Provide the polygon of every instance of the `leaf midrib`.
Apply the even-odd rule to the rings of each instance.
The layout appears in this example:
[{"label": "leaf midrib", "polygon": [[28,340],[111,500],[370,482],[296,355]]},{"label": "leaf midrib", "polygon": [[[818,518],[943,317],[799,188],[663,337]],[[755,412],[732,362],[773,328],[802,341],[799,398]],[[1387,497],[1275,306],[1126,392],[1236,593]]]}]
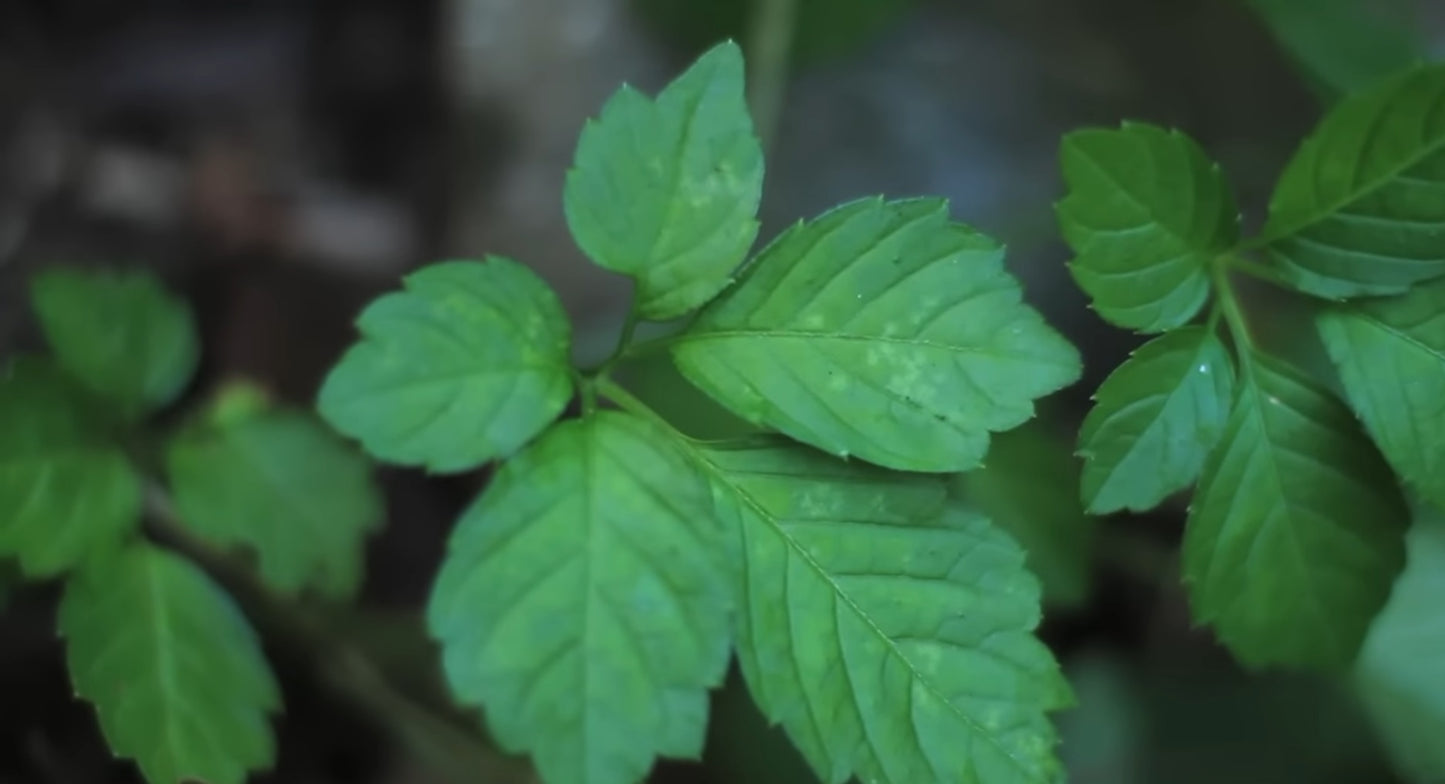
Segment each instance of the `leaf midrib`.
[{"label": "leaf midrib", "polygon": [[[1128,188],[1107,169],[1098,162],[1091,153],[1080,147],[1080,159],[1084,161],[1098,173],[1100,177],[1124,195],[1131,204],[1149,218],[1151,225],[1160,228],[1186,248],[1186,252],[1208,253],[1217,246],[1197,243],[1194,239],[1181,232],[1178,228],[1164,223],[1150,205]],[[1190,179],[1193,191],[1197,192],[1199,182],[1191,173]],[[1166,263],[1173,259],[1168,259],[1163,262],[1150,262],[1148,266],[1154,266],[1161,263]],[[1178,254],[1175,258],[1185,254]]]},{"label": "leaf midrib", "polygon": [[793,329],[771,330],[731,328],[733,329],[707,330],[679,335],[668,341],[672,348],[709,340],[786,340],[829,341],[851,343],[873,343],[939,350],[963,354],[976,354],[1002,359],[1031,359],[1046,361],[1041,357],[1015,352],[1004,351],[987,345],[962,345],[945,343],[916,337],[891,337],[845,333],[817,332]]},{"label": "leaf midrib", "polygon": [[698,464],[728,488],[730,492],[766,523],[814,572],[828,584],[837,599],[847,606],[884,644],[890,653],[905,664],[914,681],[922,684],[935,698],[948,707],[950,713],[975,732],[977,736],[1011,762],[1022,774],[1031,775],[1030,769],[979,723],[956,706],[952,700],[935,686],[932,679],[924,676],[909,657],[905,656],[896,644],[833,578],[831,574],[817,561],[807,549],[797,542],[759,502],[731,479],[726,471],[709,460],[704,453],[687,440],[679,439]]}]

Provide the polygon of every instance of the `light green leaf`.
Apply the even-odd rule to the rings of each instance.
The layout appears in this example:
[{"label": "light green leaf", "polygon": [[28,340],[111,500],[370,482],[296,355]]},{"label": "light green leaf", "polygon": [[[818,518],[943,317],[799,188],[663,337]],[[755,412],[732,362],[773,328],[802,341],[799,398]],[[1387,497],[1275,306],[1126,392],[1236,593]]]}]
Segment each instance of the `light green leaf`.
[{"label": "light green leaf", "polygon": [[1235,375],[1229,352],[1210,329],[1194,326],[1167,333],[1141,346],[1104,381],[1095,397],[1097,403],[1085,419],[1081,430],[1079,454],[1086,459],[1082,481],[1082,499],[1091,513],[1104,514],[1126,509],[1144,512],[1196,480],[1208,454],[1223,432],[1234,399]]},{"label": "light green leaf", "polygon": [[1400,298],[1372,299],[1324,310],[1315,319],[1328,354],[1339,371],[1348,401],[1395,470],[1435,503],[1445,505],[1445,280],[1419,286]]},{"label": "light green leaf", "polygon": [[1408,8],[1415,4],[1409,0],[1247,0],[1247,4],[1260,17],[1273,36],[1310,83],[1330,101],[1349,93],[1366,89],[1422,59],[1423,43]]},{"label": "light green leaf", "polygon": [[728,661],[730,596],[707,482],[678,450],[674,435],[633,415],[604,411],[554,426],[542,438],[502,466],[488,488],[462,518],[453,535],[428,608],[429,627],[442,644],[445,670],[454,695],[464,704],[482,706],[498,743],[511,752],[529,751],[547,784],[634,784],[647,776],[655,755],[696,758],[702,750],[710,688],[721,682]]},{"label": "light green leaf", "polygon": [[1408,563],[1395,585],[1389,601],[1373,623],[1354,671],[1356,688],[1400,774],[1408,781],[1425,783],[1445,780],[1445,746],[1439,742],[1445,735],[1445,613],[1441,610],[1445,589],[1445,520],[1437,510],[1421,509],[1407,537]]},{"label": "light green leaf", "polygon": [[946,201],[932,199],[891,201],[875,198],[849,203],[790,229],[763,250],[732,289],[705,308],[687,332],[674,340],[673,357],[684,376],[734,413],[836,455],[852,455],[889,468],[920,471],[961,471],[977,466],[989,446],[989,433],[1014,428],[1034,415],[1034,401],[1077,380],[1081,371],[1079,353],[1022,300],[1018,282],[1004,269],[1001,245],[948,218]]},{"label": "light green leaf", "polygon": [[94,561],[68,583],[59,609],[58,630],[67,640],[67,662],[77,694],[95,705],[103,733],[114,754],[134,759],[150,784],[203,781],[207,784],[242,784],[250,771],[270,768],[276,752],[268,715],[281,709],[279,691],[251,627],[228,595],[193,564],[170,552],[138,543],[107,558]]},{"label": "light green leaf", "polygon": [[0,370],[0,484],[0,556],[16,557],[27,577],[46,577],[58,575],[97,551],[117,546],[139,522],[142,502],[142,482],[122,450],[112,441],[106,422],[97,414],[96,403],[48,361],[26,357],[14,360]]},{"label": "light green leaf", "polygon": [[1080,467],[1068,444],[1041,426],[1039,419],[995,437],[984,466],[958,476],[952,486],[953,492],[1015,538],[1026,552],[1028,568],[1041,579],[1045,601],[1061,607],[1077,607],[1087,601],[1091,587],[1094,523],[1084,512],[1080,502]]},{"label": "light green leaf", "polygon": [[780,723],[823,781],[838,784],[853,775],[864,781],[905,784],[1055,782],[1062,774],[1054,754],[1055,734],[1045,712],[1070,705],[1073,696],[1048,649],[1032,633],[1040,618],[1039,585],[1024,567],[1024,552],[988,521],[946,503],[945,484],[932,477],[902,475],[836,460],[778,438],[703,449],[698,453],[713,475],[720,508],[735,520],[742,556],[737,652],[748,686],[766,717]]},{"label": "light green leaf", "polygon": [[372,483],[368,462],[312,417],[301,412],[254,404],[236,405],[239,398],[254,394],[248,386],[226,389],[203,420],[192,424],[171,441],[165,458],[175,510],[188,527],[216,545],[249,547],[258,557],[260,577],[273,589],[287,595],[310,588],[329,598],[346,600],[356,592],[362,573],[365,538],[382,520],[382,499]]},{"label": "light green leaf", "polygon": [[606,103],[599,119],[584,126],[563,195],[567,222],[581,249],[598,265],[636,278],[637,307],[644,318],[663,321],[683,314],[710,300],[731,281],[730,275],[745,257],[756,236],[763,175],[763,157],[745,101],[743,57],[737,45],[729,41],[715,46],[652,100],[626,85]]},{"label": "light green leaf", "polygon": [[1334,669],[1352,664],[1371,620],[1381,608],[1404,561],[1403,533],[1409,515],[1392,473],[1343,404],[1287,366],[1256,352],[1246,358],[1239,394],[1224,435],[1205,466],[1187,524],[1183,550],[1183,568],[1196,620],[1213,624],[1220,638],[1243,664],[1253,667],[1280,665]]},{"label": "light green leaf", "polygon": [[31,282],[31,296],[36,315],[60,365],[94,392],[116,403],[129,415],[137,416],[171,403],[181,392],[194,373],[199,357],[199,346],[193,314],[187,304],[169,294],[155,277],[145,272],[94,271],[54,267],[37,274]]},{"label": "light green leaf", "polygon": [[1289,162],[1274,191],[1262,238],[1269,255],[1287,281],[1303,292],[1330,299],[1401,293],[1416,283],[1445,275],[1445,122],[1445,114],[1435,110],[1445,98],[1445,64],[1405,71],[1372,89],[1339,102]]},{"label": "light green leaf", "polygon": [[401,465],[422,466],[439,473],[464,471],[516,451],[558,416],[573,393],[570,372],[571,327],[554,292],[533,271],[507,258],[489,257],[484,261],[447,261],[427,266],[405,277],[405,290],[380,297],[363,311],[357,322],[363,340],[351,348],[328,376],[319,394],[319,410],[335,429],[358,439],[374,457]]},{"label": "light green leaf", "polygon": [[1119,326],[1154,333],[1178,327],[1193,318],[1210,294],[1208,263],[1237,242],[1239,217],[1233,194],[1220,169],[1188,135],[1146,124],[1125,122],[1119,130],[1087,129],[1066,134],[1061,146],[1061,162],[1069,193],[1057,206],[1062,233],[1077,256],[1068,266],[1077,283],[1093,299],[1093,307],[1105,319]]}]

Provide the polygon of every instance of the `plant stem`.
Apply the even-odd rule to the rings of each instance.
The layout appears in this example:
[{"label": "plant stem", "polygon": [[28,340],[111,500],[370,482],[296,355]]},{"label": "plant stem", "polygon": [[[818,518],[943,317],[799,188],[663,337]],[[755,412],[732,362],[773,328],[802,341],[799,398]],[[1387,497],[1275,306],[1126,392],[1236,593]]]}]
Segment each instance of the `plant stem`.
[{"label": "plant stem", "polygon": [[454,707],[445,693],[424,696],[405,693],[394,685],[402,679],[384,672],[361,648],[299,602],[286,600],[269,591],[246,564],[191,534],[179,520],[164,489],[154,486],[147,490],[146,507],[148,527],[157,540],[190,558],[226,587],[270,640],[311,663],[319,679],[385,728],[397,742],[450,781],[533,782],[537,778],[524,761],[506,756],[485,744],[480,727]]},{"label": "plant stem", "polygon": [[[1247,322],[1228,274],[1231,256],[1220,256],[1210,265],[1210,269],[1214,291],[1220,311],[1232,338],[1242,353],[1253,347],[1253,340],[1250,335]],[[1244,362],[1246,369],[1249,364]]]},{"label": "plant stem", "polygon": [[765,157],[770,153],[785,100],[793,40],[795,31],[798,0],[753,0],[749,15],[750,23],[746,41],[749,67],[747,97],[750,110]]},{"label": "plant stem", "polygon": [[640,417],[648,419],[663,426],[669,431],[677,432],[674,426],[649,406],[624,388],[609,379],[604,378],[598,380],[597,384],[600,394],[615,403],[624,410]]}]

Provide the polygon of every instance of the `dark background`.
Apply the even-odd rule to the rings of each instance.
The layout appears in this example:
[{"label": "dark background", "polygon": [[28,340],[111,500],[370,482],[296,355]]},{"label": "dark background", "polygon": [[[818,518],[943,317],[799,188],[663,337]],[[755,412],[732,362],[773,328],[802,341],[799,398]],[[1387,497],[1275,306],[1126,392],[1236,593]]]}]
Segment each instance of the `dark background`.
[{"label": "dark background", "polygon": [[[188,398],[198,400],[224,380],[244,375],[297,405],[310,405],[323,374],[352,338],[351,321],[363,304],[425,261],[501,252],[530,264],[556,288],[576,324],[578,357],[593,360],[609,350],[626,307],[627,281],[586,264],[567,236],[559,198],[579,127],[623,80],[653,91],[723,34],[748,38],[748,4],[734,0],[0,0],[0,347],[37,346],[23,280],[41,264],[118,264],[151,267],[193,302],[205,337],[204,367]],[[1006,241],[1029,300],[1086,352],[1085,380],[1052,400],[1044,428],[1065,456],[1090,392],[1139,340],[1098,321],[1066,274],[1051,204],[1061,195],[1056,153],[1059,135],[1078,126],[1138,119],[1183,128],[1230,173],[1248,226],[1256,225],[1282,163],[1319,116],[1326,92],[1244,3],[1231,0],[798,0],[791,72],[769,159],[762,236],[839,201],[874,193],[947,195],[957,217]],[[1044,634],[1070,672],[1083,706],[1059,718],[1074,783],[1390,782],[1389,765],[1353,698],[1341,684],[1303,677],[1244,677],[1205,634],[1191,629],[1172,557],[1182,519],[1182,502],[1145,517],[1101,519],[1086,594],[1048,607]],[[398,718],[367,680],[384,671],[393,691],[437,707],[432,654],[415,621],[454,515],[486,481],[483,473],[448,480],[382,468],[390,524],[373,543],[359,612],[329,619],[371,663],[354,673],[302,639],[272,641],[288,702],[276,772],[256,779],[280,782],[528,781],[525,766],[495,762],[479,733],[431,748],[397,733]],[[54,588],[24,589],[0,618],[0,783],[135,781],[130,764],[109,759],[88,706],[72,699],[51,620]],[[704,765],[662,764],[656,781],[809,782],[782,737],[761,724],[735,680],[719,693]],[[708,427],[711,412],[661,367],[645,367],[634,381],[663,408]],[[1426,54],[1445,44],[1445,3],[1424,2],[1407,25]],[[1289,335],[1288,308],[1261,320]],[[1078,505],[1066,492],[1044,503]]]}]

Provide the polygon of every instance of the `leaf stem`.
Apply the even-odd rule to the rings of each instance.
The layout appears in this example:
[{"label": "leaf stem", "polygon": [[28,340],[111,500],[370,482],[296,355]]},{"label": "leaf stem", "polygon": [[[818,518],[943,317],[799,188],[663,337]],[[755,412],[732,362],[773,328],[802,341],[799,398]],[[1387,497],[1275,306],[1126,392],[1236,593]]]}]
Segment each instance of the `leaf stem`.
[{"label": "leaf stem", "polygon": [[448,781],[534,782],[538,779],[525,762],[505,755],[488,746],[471,720],[456,709],[443,689],[427,695],[408,694],[394,684],[406,681],[396,673],[387,673],[363,648],[299,602],[278,596],[266,588],[248,565],[189,532],[177,516],[165,490],[154,484],[146,490],[146,514],[149,532],[159,541],[189,558],[224,586],[271,641],[311,663],[317,678],[370,716],[398,742]]},{"label": "leaf stem", "polygon": [[1290,288],[1281,276],[1278,271],[1268,266],[1236,254],[1229,254],[1225,259],[1225,263],[1228,267],[1260,280],[1285,288]]},{"label": "leaf stem", "polygon": [[616,404],[625,411],[650,420],[664,427],[671,432],[681,434],[671,423],[626,389],[607,378],[600,378],[597,382],[598,392],[604,397]]},{"label": "leaf stem", "polygon": [[747,98],[757,134],[765,156],[771,150],[786,96],[789,68],[796,23],[798,0],[754,0],[751,4],[747,37],[749,75],[747,87]]}]

